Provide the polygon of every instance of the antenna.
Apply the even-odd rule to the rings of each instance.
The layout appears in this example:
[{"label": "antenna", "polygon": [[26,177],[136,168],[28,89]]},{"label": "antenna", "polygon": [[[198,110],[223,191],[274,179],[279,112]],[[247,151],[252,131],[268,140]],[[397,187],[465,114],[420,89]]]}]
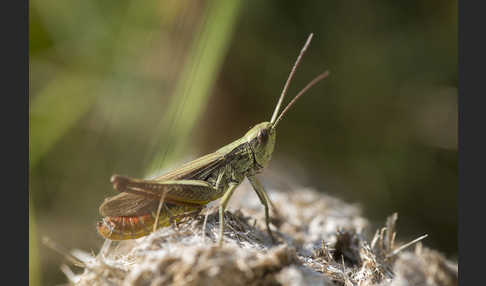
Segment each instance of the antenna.
[{"label": "antenna", "polygon": [[298,99],[300,97],[309,89],[314,85],[328,76],[330,72],[329,71],[325,71],[325,72],[319,75],[307,84],[292,100],[285,108],[280,115],[271,128],[275,128],[283,116],[289,109]]},{"label": "antenna", "polygon": [[290,82],[294,75],[296,69],[300,63],[301,59],[303,55],[307,49],[313,36],[312,32],[308,37],[306,42],[299,55],[293,67],[285,84],[277,104],[273,114],[271,118],[270,123],[274,123],[283,100],[287,92]]}]

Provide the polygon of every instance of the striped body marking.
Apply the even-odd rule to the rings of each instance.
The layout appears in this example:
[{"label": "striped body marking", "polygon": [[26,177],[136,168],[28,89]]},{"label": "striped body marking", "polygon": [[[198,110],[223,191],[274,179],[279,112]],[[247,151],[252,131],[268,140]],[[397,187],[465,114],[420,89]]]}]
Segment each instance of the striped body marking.
[{"label": "striped body marking", "polygon": [[[114,240],[121,240],[134,239],[148,235],[153,231],[153,227],[155,220],[156,213],[152,213],[148,214],[135,216],[107,216],[101,221],[97,223],[97,227],[98,233],[107,239]],[[159,227],[166,227],[171,225],[171,216],[174,222],[178,222],[186,216],[200,211],[200,207],[165,204],[160,214],[159,221]]]}]

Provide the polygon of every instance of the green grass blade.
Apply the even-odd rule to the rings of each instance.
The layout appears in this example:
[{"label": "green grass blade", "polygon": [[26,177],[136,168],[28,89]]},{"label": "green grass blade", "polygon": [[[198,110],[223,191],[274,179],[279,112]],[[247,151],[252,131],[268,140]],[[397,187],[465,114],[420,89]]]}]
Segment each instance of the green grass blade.
[{"label": "green grass blade", "polygon": [[[163,127],[161,132],[165,132],[164,137],[171,139],[169,146],[162,147],[153,160],[147,171],[148,174],[161,168],[162,164],[170,164],[177,160],[187,149],[187,144],[190,133],[205,109],[210,95],[210,91],[214,83],[229,45],[233,29],[237,22],[239,9],[241,2],[237,1],[214,0],[208,2],[200,30],[196,35],[200,35],[193,44],[189,53],[187,62],[178,83],[172,100],[163,119]],[[172,150],[166,151],[170,146],[174,146]],[[155,141],[153,145],[160,143]],[[152,148],[160,148],[158,145]]]}]

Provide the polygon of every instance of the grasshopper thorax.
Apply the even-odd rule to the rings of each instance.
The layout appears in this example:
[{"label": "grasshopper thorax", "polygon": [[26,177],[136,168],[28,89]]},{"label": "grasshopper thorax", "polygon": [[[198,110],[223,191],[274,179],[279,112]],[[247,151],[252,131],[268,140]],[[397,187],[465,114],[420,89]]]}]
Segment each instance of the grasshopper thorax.
[{"label": "grasshopper thorax", "polygon": [[273,124],[269,122],[263,122],[256,125],[248,131],[245,135],[246,140],[250,146],[254,155],[255,160],[257,164],[264,168],[267,166],[271,158],[274,148],[276,136],[275,128],[273,128]]}]

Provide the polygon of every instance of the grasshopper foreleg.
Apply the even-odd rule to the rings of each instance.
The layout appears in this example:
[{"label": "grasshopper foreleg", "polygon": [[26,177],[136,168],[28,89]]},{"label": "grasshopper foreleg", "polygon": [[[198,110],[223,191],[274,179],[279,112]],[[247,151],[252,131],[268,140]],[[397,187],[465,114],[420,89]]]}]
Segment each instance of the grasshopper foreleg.
[{"label": "grasshopper foreleg", "polygon": [[228,188],[224,194],[221,200],[219,208],[219,212],[220,230],[219,245],[222,246],[224,238],[223,239],[224,229],[224,212],[229,201],[234,191],[238,185],[237,183],[230,183]]},{"label": "grasshopper foreleg", "polygon": [[267,229],[268,232],[273,242],[275,242],[275,239],[269,225],[270,221],[269,210],[269,205],[268,207],[269,203],[275,211],[276,209],[267,194],[263,186],[256,177],[257,176],[249,176],[247,177],[253,187],[265,209],[265,221]]}]

